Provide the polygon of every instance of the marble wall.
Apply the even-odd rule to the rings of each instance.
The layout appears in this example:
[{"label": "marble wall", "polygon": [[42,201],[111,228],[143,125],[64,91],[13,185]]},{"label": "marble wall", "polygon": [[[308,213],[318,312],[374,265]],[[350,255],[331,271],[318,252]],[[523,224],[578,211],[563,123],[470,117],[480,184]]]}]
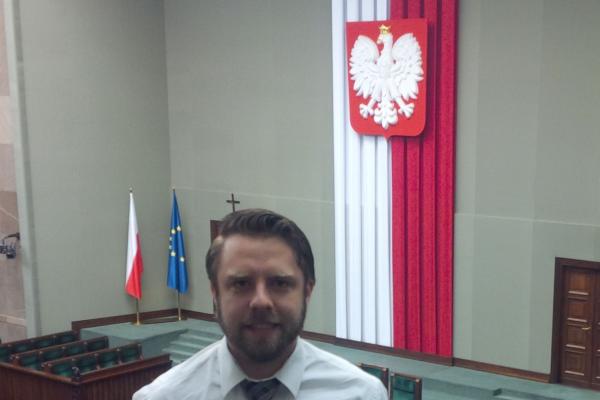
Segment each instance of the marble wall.
[{"label": "marble wall", "polygon": [[[8,80],[4,10],[4,1],[0,0],[0,238],[19,231],[15,176],[14,147],[13,133],[11,127],[10,104],[10,96]],[[0,337],[3,342],[24,338],[26,334],[24,318],[24,299],[21,266],[19,258],[7,259],[5,255],[0,255]]]}]

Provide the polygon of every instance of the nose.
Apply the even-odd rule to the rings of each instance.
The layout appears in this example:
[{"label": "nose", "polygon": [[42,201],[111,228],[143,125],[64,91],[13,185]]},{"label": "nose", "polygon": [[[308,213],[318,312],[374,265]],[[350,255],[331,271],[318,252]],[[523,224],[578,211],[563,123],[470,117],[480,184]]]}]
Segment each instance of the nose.
[{"label": "nose", "polygon": [[255,287],[255,289],[250,303],[250,307],[256,309],[270,309],[274,306],[267,286],[265,282],[258,282]]}]

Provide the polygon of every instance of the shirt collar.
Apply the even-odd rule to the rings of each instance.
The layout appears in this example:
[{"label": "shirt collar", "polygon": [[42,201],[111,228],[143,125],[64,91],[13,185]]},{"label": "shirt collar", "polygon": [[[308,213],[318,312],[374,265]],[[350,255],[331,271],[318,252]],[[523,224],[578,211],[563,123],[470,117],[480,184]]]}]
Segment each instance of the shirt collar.
[{"label": "shirt collar", "polygon": [[[298,337],[296,346],[293,352],[280,370],[276,372],[273,377],[278,379],[296,399],[300,386],[305,366],[304,359],[304,340]],[[226,398],[227,394],[232,390],[243,380],[247,378],[228,349],[226,337],[222,337],[218,350],[219,358],[219,365],[221,373],[221,388],[222,398]]]},{"label": "shirt collar", "polygon": [[293,396],[293,398],[296,398],[301,384],[305,367],[305,363],[304,348],[305,344],[304,340],[298,337],[295,349],[283,366],[274,376],[286,387]]},{"label": "shirt collar", "polygon": [[244,373],[238,365],[236,361],[228,349],[226,335],[220,341],[218,350],[219,366],[221,373],[221,385],[222,399],[226,398],[227,394],[246,377]]}]

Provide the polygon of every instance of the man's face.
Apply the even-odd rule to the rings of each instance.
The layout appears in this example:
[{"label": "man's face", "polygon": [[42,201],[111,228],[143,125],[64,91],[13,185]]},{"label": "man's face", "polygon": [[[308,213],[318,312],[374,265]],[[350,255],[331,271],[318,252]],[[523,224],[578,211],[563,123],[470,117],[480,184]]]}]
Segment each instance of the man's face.
[{"label": "man's face", "polygon": [[305,284],[302,272],[296,263],[292,249],[283,240],[273,237],[259,238],[240,235],[232,235],[225,240],[216,274],[217,287],[211,287],[216,306],[216,316],[228,340],[229,347],[234,355],[244,357],[255,362],[273,361],[292,349],[303,325],[307,303],[313,288],[313,283]]}]

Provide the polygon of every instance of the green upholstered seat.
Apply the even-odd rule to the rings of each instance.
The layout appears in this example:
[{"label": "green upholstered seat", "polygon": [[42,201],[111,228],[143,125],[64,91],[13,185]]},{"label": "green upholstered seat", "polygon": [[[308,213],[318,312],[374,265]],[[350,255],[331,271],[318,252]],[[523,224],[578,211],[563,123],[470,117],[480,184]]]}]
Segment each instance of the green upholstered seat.
[{"label": "green upholstered seat", "polygon": [[52,365],[49,371],[53,374],[65,377],[72,377],[74,373],[73,372],[73,365],[71,360],[68,360]]},{"label": "green upholstered seat", "polygon": [[133,361],[140,359],[141,355],[141,346],[138,344],[134,344],[136,345],[131,345],[122,347],[119,351],[120,353],[121,360],[123,363]]},{"label": "green upholstered seat", "polygon": [[397,374],[392,374],[390,380],[390,400],[421,400],[421,381],[417,378],[409,377]]},{"label": "green upholstered seat", "polygon": [[60,347],[58,348],[54,348],[46,350],[41,352],[41,357],[42,361],[49,361],[64,357],[65,355],[65,349],[64,347]]},{"label": "green upholstered seat", "polygon": [[100,368],[105,368],[119,364],[119,353],[115,350],[113,351],[106,351],[98,354],[98,364]]},{"label": "green upholstered seat", "polygon": [[41,360],[38,353],[30,353],[32,354],[27,354],[18,358],[18,365],[19,365],[23,367],[28,368],[39,370],[41,370]]},{"label": "green upholstered seat", "polygon": [[98,369],[97,368],[97,358],[95,354],[91,355],[85,356],[82,356],[76,360],[76,367],[79,369],[80,373],[84,373]]},{"label": "green upholstered seat", "polygon": [[102,337],[104,338],[91,339],[87,342],[86,349],[87,347],[87,352],[91,352],[100,350],[104,349],[108,347],[108,340],[106,337]]},{"label": "green upholstered seat", "polygon": [[34,347],[38,349],[47,347],[51,346],[55,344],[55,339],[51,337],[45,337],[47,338],[42,338],[34,340]]},{"label": "green upholstered seat", "polygon": [[13,345],[12,348],[12,354],[20,353],[34,349],[34,345],[33,342],[28,341],[26,342],[18,343]]},{"label": "green upholstered seat", "polygon": [[11,354],[11,348],[5,345],[4,346],[0,346],[0,362],[9,362]]},{"label": "green upholstered seat", "polygon": [[374,376],[380,380],[383,384],[386,389],[388,389],[389,383],[389,368],[383,367],[361,363],[359,367],[366,372]]},{"label": "green upholstered seat", "polygon": [[74,344],[65,346],[64,355],[67,356],[72,356],[80,354],[87,352],[87,349],[85,343],[78,343]]},{"label": "green upholstered seat", "polygon": [[65,333],[58,334],[56,337],[56,344],[63,344],[76,341],[79,340],[79,335],[75,332],[63,332]]}]

